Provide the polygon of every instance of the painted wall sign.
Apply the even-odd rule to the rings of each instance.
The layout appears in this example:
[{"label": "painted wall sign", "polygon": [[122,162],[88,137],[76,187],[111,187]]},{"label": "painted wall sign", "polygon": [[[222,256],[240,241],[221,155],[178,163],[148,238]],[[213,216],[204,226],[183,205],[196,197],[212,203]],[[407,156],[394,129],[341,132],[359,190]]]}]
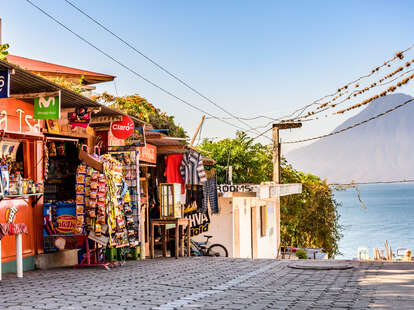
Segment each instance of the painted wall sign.
[{"label": "painted wall sign", "polygon": [[69,112],[68,115],[69,125],[70,123],[72,130],[76,127],[88,128],[90,121],[90,112],[87,111],[87,108],[81,107],[77,107],[75,111],[76,112]]},{"label": "painted wall sign", "polygon": [[21,133],[30,132],[34,132],[39,133],[41,126],[41,120],[33,121],[33,105],[17,99],[8,98],[10,99],[0,99],[0,130],[13,131]]},{"label": "painted wall sign", "polygon": [[145,132],[145,126],[141,127],[142,126],[139,126],[135,128],[134,132],[130,135],[126,141],[126,144],[129,145],[140,146],[144,146],[146,145]]},{"label": "painted wall sign", "polygon": [[6,211],[5,215],[6,219],[6,222],[9,223],[14,223],[15,221],[16,215],[18,211],[17,207],[13,206],[15,207],[7,208]]},{"label": "painted wall sign", "polygon": [[125,139],[132,135],[134,131],[134,124],[133,120],[129,117],[124,115],[122,118],[122,121],[111,122],[111,127],[110,127],[112,135],[115,137],[119,139]]},{"label": "painted wall sign", "polygon": [[157,160],[157,147],[153,145],[147,144],[143,147],[138,147],[139,153],[140,151],[140,156],[139,160],[142,161],[150,163],[156,164]]},{"label": "painted wall sign", "polygon": [[184,217],[191,220],[190,221],[191,231],[191,236],[196,236],[203,233],[208,232],[209,227],[210,223],[210,218],[208,213],[206,214],[198,212],[197,211],[197,206],[195,202],[193,204],[187,207],[184,211]]},{"label": "painted wall sign", "polygon": [[9,70],[3,70],[1,71],[0,72],[0,98],[8,98],[10,94],[10,74]]},{"label": "painted wall sign", "polygon": [[59,96],[49,97],[39,97],[34,99],[34,119],[59,119],[60,117],[61,107],[60,109],[61,102],[60,93],[59,91]]},{"label": "painted wall sign", "polygon": [[257,185],[253,185],[247,184],[239,185],[223,184],[219,184],[221,185],[217,185],[217,190],[219,193],[236,192],[255,192],[257,187]]}]

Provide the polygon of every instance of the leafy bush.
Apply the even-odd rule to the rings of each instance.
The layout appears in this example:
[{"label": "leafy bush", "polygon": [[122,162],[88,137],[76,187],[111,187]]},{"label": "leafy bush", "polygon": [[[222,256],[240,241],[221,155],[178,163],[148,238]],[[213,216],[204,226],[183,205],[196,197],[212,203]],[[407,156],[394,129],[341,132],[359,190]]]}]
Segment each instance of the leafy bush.
[{"label": "leafy bush", "polygon": [[92,97],[92,99],[113,108],[123,111],[153,125],[156,129],[168,129],[168,135],[170,136],[186,138],[187,137],[183,128],[175,123],[173,116],[170,116],[155,107],[144,98],[138,95],[130,95],[122,97],[116,97],[105,92],[100,95]]},{"label": "leafy bush", "polygon": [[298,249],[296,252],[296,256],[300,259],[307,259],[307,254],[305,250],[303,249]]},{"label": "leafy bush", "polygon": [[[342,236],[341,232],[342,228],[339,224],[339,215],[337,210],[339,203],[335,201],[331,188],[322,180],[314,175],[295,170],[286,160],[282,158],[281,169],[281,183],[302,183],[302,193],[281,197],[281,244],[302,248],[322,248],[331,257],[338,254],[338,242]],[[272,146],[258,143],[244,133],[238,132],[235,139],[224,139],[215,142],[205,139],[198,147],[209,157],[216,161],[217,183],[226,183],[226,169],[229,164],[233,166],[233,183],[238,184],[248,183],[255,184],[272,180]]]},{"label": "leafy bush", "polygon": [[6,60],[6,58],[8,54],[9,44],[0,44],[0,60]]}]

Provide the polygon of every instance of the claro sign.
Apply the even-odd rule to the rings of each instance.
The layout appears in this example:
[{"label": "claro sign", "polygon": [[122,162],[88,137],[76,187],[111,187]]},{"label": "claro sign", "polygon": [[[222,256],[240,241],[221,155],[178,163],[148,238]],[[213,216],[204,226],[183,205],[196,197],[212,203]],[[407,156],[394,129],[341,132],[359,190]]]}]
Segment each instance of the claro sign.
[{"label": "claro sign", "polygon": [[129,137],[134,131],[134,123],[131,118],[127,116],[123,116],[121,121],[112,122],[111,125],[111,132],[113,136],[119,139],[125,139]]}]

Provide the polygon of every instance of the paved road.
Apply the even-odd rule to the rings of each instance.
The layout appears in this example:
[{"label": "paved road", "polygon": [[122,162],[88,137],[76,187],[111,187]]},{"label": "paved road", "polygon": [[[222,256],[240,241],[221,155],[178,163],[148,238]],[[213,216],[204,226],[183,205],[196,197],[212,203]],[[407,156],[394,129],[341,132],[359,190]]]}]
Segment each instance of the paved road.
[{"label": "paved road", "polygon": [[[0,284],[0,309],[187,309],[364,309],[368,308],[383,309],[414,309],[414,264],[406,263],[365,263],[351,262],[353,268],[345,270],[307,270],[290,268],[288,261],[213,258],[183,258],[176,260],[172,258],[129,262],[124,266],[108,271],[97,269],[60,269],[45,271],[26,272],[24,279],[17,279],[8,274]],[[336,262],[334,266],[344,266],[345,262]],[[312,263],[322,265],[318,262],[307,261],[307,266]]]}]

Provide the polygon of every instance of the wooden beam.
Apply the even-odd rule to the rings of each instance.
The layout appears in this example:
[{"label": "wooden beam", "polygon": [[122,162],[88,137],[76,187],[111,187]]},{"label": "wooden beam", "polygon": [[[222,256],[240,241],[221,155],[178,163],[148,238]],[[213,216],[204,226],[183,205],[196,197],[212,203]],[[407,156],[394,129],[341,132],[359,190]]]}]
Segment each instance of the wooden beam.
[{"label": "wooden beam", "polygon": [[185,150],[185,145],[161,145],[157,146],[157,151],[173,151],[177,150],[178,151]]},{"label": "wooden beam", "polygon": [[10,98],[21,99],[31,99],[39,97],[52,97],[57,96],[59,95],[59,91],[55,91],[57,92],[45,92],[35,93],[17,94],[12,94],[11,93]]},{"label": "wooden beam", "polygon": [[190,146],[193,146],[194,143],[196,138],[198,135],[201,127],[204,121],[205,117],[205,115],[202,115],[202,117],[197,127],[193,137],[191,141]]}]

